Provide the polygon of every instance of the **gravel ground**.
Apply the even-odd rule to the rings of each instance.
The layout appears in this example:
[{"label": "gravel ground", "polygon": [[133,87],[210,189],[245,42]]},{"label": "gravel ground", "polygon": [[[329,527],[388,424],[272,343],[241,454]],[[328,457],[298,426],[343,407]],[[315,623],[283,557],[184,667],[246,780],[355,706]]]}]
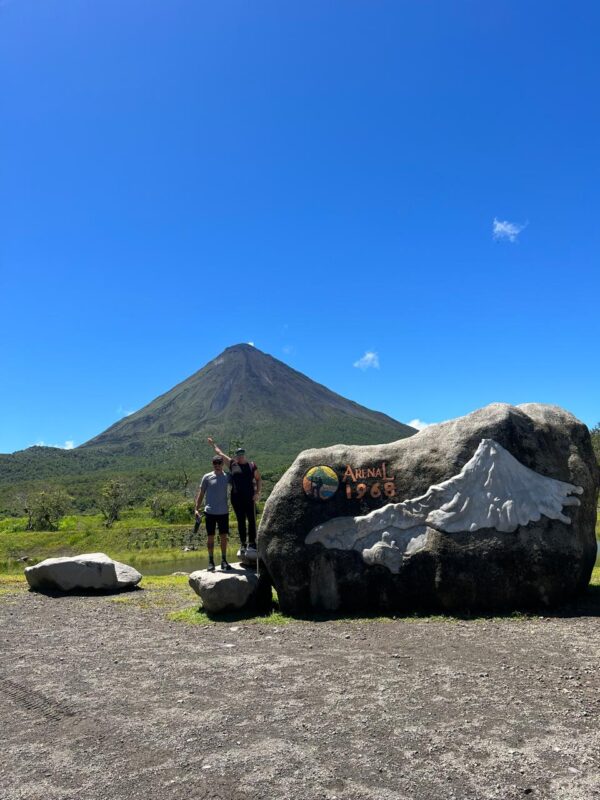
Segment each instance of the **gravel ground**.
[{"label": "gravel ground", "polygon": [[600,798],[599,598],[573,616],[462,620],[423,618],[411,620],[294,622],[282,625],[243,622],[192,625],[167,620],[166,611],[194,602],[185,586],[171,594],[149,589],[120,596],[48,596],[27,592],[22,586],[2,590],[0,598],[0,690],[0,797],[4,800],[136,800],[187,800],[322,799],[516,798],[524,796],[557,800]]}]

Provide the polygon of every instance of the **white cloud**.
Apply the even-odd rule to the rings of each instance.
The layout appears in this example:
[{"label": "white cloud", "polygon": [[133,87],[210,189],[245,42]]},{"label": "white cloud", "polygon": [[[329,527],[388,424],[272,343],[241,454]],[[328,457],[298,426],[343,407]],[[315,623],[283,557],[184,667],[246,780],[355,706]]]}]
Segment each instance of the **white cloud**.
[{"label": "white cloud", "polygon": [[416,418],[407,423],[410,426],[420,431],[427,427],[436,423],[428,423]]},{"label": "white cloud", "polygon": [[449,420],[444,420],[437,422],[432,423],[423,421],[418,418],[416,418],[407,423],[407,424],[412,427],[417,429],[418,431],[422,430],[431,426],[442,424]]},{"label": "white cloud", "polygon": [[132,410],[127,410],[122,406],[124,405],[119,405],[119,406],[116,411],[117,414],[120,419],[127,416],[128,416],[135,412]]},{"label": "white cloud", "polygon": [[511,242],[516,242],[519,235],[527,226],[528,223],[522,224],[499,220],[494,217],[493,224],[493,238],[496,240],[507,240]]},{"label": "white cloud", "polygon": [[74,449],[75,445],[74,440],[67,440],[62,444],[47,444],[42,440],[35,442],[35,446],[46,447],[51,447],[61,449],[69,450]]},{"label": "white cloud", "polygon": [[285,345],[282,349],[284,354],[288,355],[292,353],[293,351],[293,346],[289,345]]},{"label": "white cloud", "polygon": [[367,351],[362,357],[353,363],[353,366],[364,371],[370,368],[374,368],[379,369],[380,366],[378,354],[372,351]]},{"label": "white cloud", "polygon": [[253,341],[249,341],[248,343],[247,341],[247,344],[253,347],[255,347],[255,343]]}]

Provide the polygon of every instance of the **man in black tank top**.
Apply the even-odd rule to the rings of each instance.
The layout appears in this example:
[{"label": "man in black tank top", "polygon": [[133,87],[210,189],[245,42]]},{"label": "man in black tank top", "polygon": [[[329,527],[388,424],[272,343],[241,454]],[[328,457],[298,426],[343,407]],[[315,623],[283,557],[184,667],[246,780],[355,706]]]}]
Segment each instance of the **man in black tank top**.
[{"label": "man in black tank top", "polygon": [[241,550],[245,551],[246,547],[256,549],[256,502],[260,499],[261,487],[261,477],[256,463],[247,461],[244,448],[237,448],[233,460],[226,456],[215,444],[210,437],[208,440],[217,454],[221,456],[229,466],[231,477],[231,501],[238,524],[238,528],[241,544]]}]

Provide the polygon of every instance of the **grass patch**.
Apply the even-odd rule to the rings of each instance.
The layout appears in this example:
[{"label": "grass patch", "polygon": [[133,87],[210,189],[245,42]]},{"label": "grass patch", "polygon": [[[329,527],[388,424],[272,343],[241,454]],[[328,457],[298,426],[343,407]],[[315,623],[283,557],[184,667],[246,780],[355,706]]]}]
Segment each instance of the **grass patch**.
[{"label": "grass patch", "polygon": [[0,575],[0,595],[12,594],[13,595],[18,592],[23,591],[29,588],[29,585],[25,579],[25,575]]},{"label": "grass patch", "polygon": [[20,571],[16,571],[4,573],[0,574],[0,585],[4,583],[8,583],[19,582],[26,583],[24,573],[21,569]]},{"label": "grass patch", "polygon": [[275,610],[270,613],[262,615],[256,615],[233,611],[217,615],[207,612],[195,603],[193,607],[167,613],[167,618],[172,621],[181,622],[193,625],[215,625],[221,623],[229,624],[240,622],[247,624],[263,624],[281,626],[296,623],[300,624],[304,621],[286,616]]},{"label": "grass patch", "polygon": [[183,587],[189,591],[188,576],[181,576],[165,575],[163,576],[147,576],[143,578],[140,584],[140,588],[149,589],[170,589]]},{"label": "grass patch", "polygon": [[0,599],[11,597],[13,598],[18,594],[28,589],[28,585],[23,574],[15,574],[1,575],[0,573]]},{"label": "grass patch", "polygon": [[189,586],[187,576],[167,576],[152,576],[144,577],[137,588],[129,592],[123,593],[111,598],[111,602],[119,604],[130,604],[140,608],[149,610],[153,609],[164,610],[180,607],[187,602],[193,604],[195,596]]},{"label": "grass patch", "polygon": [[353,624],[358,626],[375,623],[382,624],[409,623],[435,623],[454,624],[467,621],[475,623],[484,623],[493,620],[513,619],[527,621],[540,615],[532,613],[514,612],[501,617],[481,616],[460,616],[437,614],[419,613],[382,615],[377,613],[369,614],[318,613],[299,617],[288,616],[278,610],[277,603],[271,613],[260,615],[252,614],[242,611],[232,611],[219,614],[211,614],[196,603],[192,606],[168,613],[168,620],[194,625],[229,624],[241,622],[245,624],[263,624],[281,626],[296,624],[318,623]]}]

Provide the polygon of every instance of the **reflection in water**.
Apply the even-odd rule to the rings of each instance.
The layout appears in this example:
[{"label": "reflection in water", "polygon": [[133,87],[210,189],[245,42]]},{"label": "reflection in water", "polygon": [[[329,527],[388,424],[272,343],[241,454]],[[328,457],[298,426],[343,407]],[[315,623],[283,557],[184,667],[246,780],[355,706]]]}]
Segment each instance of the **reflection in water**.
[{"label": "reflection in water", "polygon": [[174,572],[185,572],[190,573],[194,571],[207,568],[209,558],[205,555],[164,561],[151,561],[147,562],[141,561],[137,561],[132,565],[145,576],[158,576],[169,575]]}]

